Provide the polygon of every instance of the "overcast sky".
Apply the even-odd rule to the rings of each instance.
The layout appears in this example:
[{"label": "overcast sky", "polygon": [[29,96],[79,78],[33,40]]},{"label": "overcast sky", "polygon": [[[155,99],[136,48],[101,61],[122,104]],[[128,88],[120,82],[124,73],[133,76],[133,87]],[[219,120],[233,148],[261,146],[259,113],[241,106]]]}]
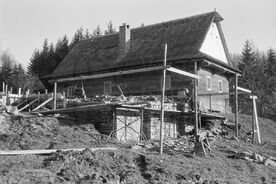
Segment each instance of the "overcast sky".
[{"label": "overcast sky", "polygon": [[246,39],[253,41],[256,47],[262,50],[266,50],[270,47],[276,49],[276,0],[167,0],[68,0],[0,0],[0,50],[8,49],[18,62],[23,63],[26,67],[35,48],[41,48],[44,39],[47,38],[51,42],[56,42],[56,40],[65,34],[71,39],[76,30],[81,27],[88,28],[91,32],[98,24],[104,31],[107,23],[111,20],[116,28],[124,22],[128,23],[132,27],[136,27],[143,23],[146,25],[194,15],[212,11],[216,8],[223,18],[222,27],[225,35],[229,50],[232,53],[240,52]]}]

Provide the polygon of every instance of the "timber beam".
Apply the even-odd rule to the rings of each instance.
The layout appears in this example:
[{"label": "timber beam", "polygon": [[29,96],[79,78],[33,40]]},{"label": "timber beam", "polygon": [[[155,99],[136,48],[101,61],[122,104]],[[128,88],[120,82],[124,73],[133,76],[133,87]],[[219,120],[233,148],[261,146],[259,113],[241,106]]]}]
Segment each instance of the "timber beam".
[{"label": "timber beam", "polygon": [[127,70],[114,72],[105,73],[99,74],[82,76],[66,78],[54,80],[50,80],[50,82],[59,82],[57,83],[64,82],[75,81],[80,80],[84,80],[101,78],[117,76],[131,74],[147,72],[156,71],[160,71],[165,69],[165,70],[179,74],[189,77],[198,79],[200,78],[199,76],[192,73],[187,72],[170,66],[171,65],[167,65],[165,66],[158,66],[143,68]]}]

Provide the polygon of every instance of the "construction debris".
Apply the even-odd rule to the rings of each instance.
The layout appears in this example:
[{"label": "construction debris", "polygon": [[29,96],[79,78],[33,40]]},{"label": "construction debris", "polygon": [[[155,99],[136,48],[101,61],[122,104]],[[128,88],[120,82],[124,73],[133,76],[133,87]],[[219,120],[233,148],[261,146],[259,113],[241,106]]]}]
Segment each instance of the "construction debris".
[{"label": "construction debris", "polygon": [[249,151],[241,151],[229,150],[230,155],[227,157],[237,159],[243,159],[249,161],[255,162],[261,164],[263,164],[267,166],[269,165],[274,166],[276,167],[276,158],[270,157],[271,156],[266,156]]}]

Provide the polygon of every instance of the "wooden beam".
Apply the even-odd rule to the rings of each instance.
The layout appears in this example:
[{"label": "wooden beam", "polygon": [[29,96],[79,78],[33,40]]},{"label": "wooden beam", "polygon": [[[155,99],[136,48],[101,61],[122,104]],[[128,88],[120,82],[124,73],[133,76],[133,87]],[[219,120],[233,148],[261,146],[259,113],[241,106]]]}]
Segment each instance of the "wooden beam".
[{"label": "wooden beam", "polygon": [[38,98],[34,99],[36,100],[31,101],[31,102],[20,109],[17,111],[19,112],[25,109],[34,103],[38,101]]},{"label": "wooden beam", "polygon": [[[195,135],[199,134],[198,133],[198,79],[196,78],[194,78],[194,103],[195,119]],[[198,75],[197,61],[196,63],[195,61],[194,66],[195,74]]]},{"label": "wooden beam", "polygon": [[225,68],[217,64],[210,62],[206,60],[203,60],[208,63],[209,63],[209,64],[217,67],[229,72],[239,76],[240,76],[242,75],[235,72]]},{"label": "wooden beam", "polygon": [[57,82],[55,82],[54,85],[54,90],[53,103],[53,109],[55,110],[57,107]]},{"label": "wooden beam", "polygon": [[211,114],[212,112],[212,97],[213,96],[209,95],[209,108]]},{"label": "wooden beam", "polygon": [[[222,92],[220,93],[202,93],[197,95],[200,96],[211,96],[209,95],[213,96],[217,96],[230,95],[235,95],[235,92]],[[239,92],[238,90],[238,95],[243,94],[247,94],[248,96],[248,93],[246,92]]]},{"label": "wooden beam", "polygon": [[31,111],[35,111],[42,107],[48,103],[52,100],[54,99],[52,98],[48,99],[46,101],[39,105],[34,109]]},{"label": "wooden beam", "polygon": [[169,67],[168,69],[167,67],[167,71],[168,71],[182,75],[193,78],[200,79],[200,76],[199,76],[195,74],[184,71],[173,67]]},{"label": "wooden beam", "polygon": [[[80,80],[94,79],[108,77],[123,75],[130,74],[146,72],[162,70],[164,69],[164,66],[154,66],[156,67],[151,67],[136,69],[134,69],[122,71],[113,72],[100,74],[91,75],[75,77],[60,79],[59,79],[54,82],[64,82]],[[167,66],[168,68],[171,66]]]},{"label": "wooden beam", "polygon": [[165,44],[164,53],[163,73],[162,80],[162,87],[161,104],[161,114],[160,121],[161,119],[160,124],[160,154],[164,153],[163,152],[163,131],[164,115],[164,101],[165,97],[166,81],[166,68],[165,70],[166,66],[167,52],[167,44]]},{"label": "wooden beam", "polygon": [[85,111],[91,109],[100,109],[104,108],[109,107],[112,105],[114,105],[117,103],[112,103],[108,104],[95,104],[91,105],[79,106],[67,108],[58,109],[54,110],[44,111],[39,111],[39,113],[44,114],[49,114],[66,113],[80,111]]},{"label": "wooden beam", "polygon": [[248,93],[252,93],[252,91],[251,90],[240,87],[237,87],[238,90]]},{"label": "wooden beam", "polygon": [[238,137],[238,132],[239,134],[238,127],[238,75],[235,75],[235,125],[236,133],[236,137]]},{"label": "wooden beam", "polygon": [[57,150],[64,151],[82,151],[86,149],[88,149],[93,152],[93,151],[102,150],[115,150],[119,148],[109,147],[102,147],[100,148],[78,148],[60,149],[56,149],[38,150],[0,150],[0,156],[4,156],[21,155],[39,154],[49,154],[59,151]]},{"label": "wooden beam", "polygon": [[258,143],[261,144],[261,140],[259,126],[258,118],[257,111],[256,102],[257,96],[252,96],[253,105],[254,117],[256,125],[256,129],[257,133]]}]

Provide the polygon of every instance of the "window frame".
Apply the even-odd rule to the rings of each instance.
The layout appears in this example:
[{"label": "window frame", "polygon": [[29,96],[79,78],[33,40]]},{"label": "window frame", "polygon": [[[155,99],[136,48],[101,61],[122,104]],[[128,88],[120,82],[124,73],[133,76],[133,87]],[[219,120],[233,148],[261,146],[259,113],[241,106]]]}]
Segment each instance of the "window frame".
[{"label": "window frame", "polygon": [[74,92],[75,86],[68,86],[67,88],[67,92],[66,96],[69,98],[73,98],[74,96]]},{"label": "window frame", "polygon": [[104,81],[104,83],[103,90],[104,94],[111,94],[112,92],[112,81]]},{"label": "window frame", "polygon": [[[166,87],[165,85],[165,90],[170,90],[171,88],[171,75],[166,75],[166,79],[165,81]],[[163,76],[161,76],[160,84],[160,88],[162,91],[162,88]]]}]

